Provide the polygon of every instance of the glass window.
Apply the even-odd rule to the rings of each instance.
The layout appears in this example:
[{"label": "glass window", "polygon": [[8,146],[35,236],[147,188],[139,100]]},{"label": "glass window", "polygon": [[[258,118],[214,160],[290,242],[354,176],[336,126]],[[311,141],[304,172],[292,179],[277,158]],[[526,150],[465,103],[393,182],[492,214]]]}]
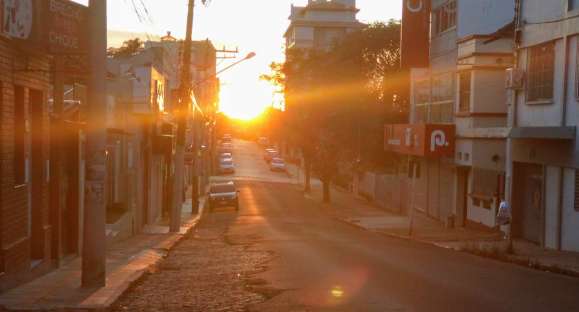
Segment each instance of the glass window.
[{"label": "glass window", "polygon": [[530,48],[529,51],[528,80],[527,97],[527,101],[549,100],[553,98],[554,78],[554,42],[553,42]]},{"label": "glass window", "polygon": [[456,0],[450,0],[438,7],[433,10],[433,30],[435,35],[443,32],[451,28],[456,26]]},{"label": "glass window", "polygon": [[215,185],[211,186],[210,192],[213,193],[231,193],[236,191],[235,188],[236,187],[232,184],[222,184],[218,185]]},{"label": "glass window", "polygon": [[471,71],[465,71],[459,73],[459,112],[470,112],[471,90]]}]

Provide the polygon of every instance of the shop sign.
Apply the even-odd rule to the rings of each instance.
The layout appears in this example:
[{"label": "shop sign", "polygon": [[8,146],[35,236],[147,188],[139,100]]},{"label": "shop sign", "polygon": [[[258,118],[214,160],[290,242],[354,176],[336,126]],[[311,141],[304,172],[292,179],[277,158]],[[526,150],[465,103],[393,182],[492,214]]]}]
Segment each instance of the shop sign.
[{"label": "shop sign", "polygon": [[385,150],[401,154],[423,157],[430,157],[434,158],[443,157],[454,157],[455,135],[455,125],[425,124],[405,124],[403,125],[385,125]]},{"label": "shop sign", "polygon": [[87,53],[88,41],[88,7],[68,0],[0,0],[0,22],[2,26],[1,32],[3,36],[12,39],[17,46],[28,50],[60,55],[65,54],[82,54]]}]

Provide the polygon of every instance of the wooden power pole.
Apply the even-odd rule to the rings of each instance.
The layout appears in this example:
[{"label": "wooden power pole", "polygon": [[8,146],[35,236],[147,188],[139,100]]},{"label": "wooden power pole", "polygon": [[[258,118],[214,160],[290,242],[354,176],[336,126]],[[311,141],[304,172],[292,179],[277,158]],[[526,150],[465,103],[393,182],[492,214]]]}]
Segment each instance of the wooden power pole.
[{"label": "wooden power pole", "polygon": [[82,257],[82,286],[88,288],[105,286],[106,262],[106,209],[105,204],[106,158],[106,130],[102,123],[106,113],[106,59],[107,39],[106,0],[89,0],[89,33],[91,37],[89,45],[89,52],[90,74],[88,84],[88,119],[86,131],[86,166],[85,199]]},{"label": "wooden power pole", "polygon": [[[171,213],[170,228],[171,232],[177,232],[180,230],[181,218],[181,212],[184,181],[185,139],[187,119],[191,109],[191,60],[193,20],[195,0],[189,0],[188,7],[186,37],[183,46],[182,62],[181,66],[180,99],[179,107],[177,111],[177,135],[175,161],[174,193]],[[194,127],[192,131],[197,131]]]}]

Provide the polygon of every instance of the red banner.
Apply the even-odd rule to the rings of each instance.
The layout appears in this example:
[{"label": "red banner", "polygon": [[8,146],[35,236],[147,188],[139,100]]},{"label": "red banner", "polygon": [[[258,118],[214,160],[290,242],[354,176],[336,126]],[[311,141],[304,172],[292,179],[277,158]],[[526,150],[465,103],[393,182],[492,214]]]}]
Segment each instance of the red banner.
[{"label": "red banner", "polygon": [[402,68],[408,69],[425,67],[429,67],[429,38],[430,24],[431,0],[403,0],[402,26],[401,35],[401,58]]},{"label": "red banner", "polygon": [[455,145],[455,125],[426,124],[406,124],[402,125],[385,125],[385,150],[401,154],[435,158],[442,157],[454,157]]}]

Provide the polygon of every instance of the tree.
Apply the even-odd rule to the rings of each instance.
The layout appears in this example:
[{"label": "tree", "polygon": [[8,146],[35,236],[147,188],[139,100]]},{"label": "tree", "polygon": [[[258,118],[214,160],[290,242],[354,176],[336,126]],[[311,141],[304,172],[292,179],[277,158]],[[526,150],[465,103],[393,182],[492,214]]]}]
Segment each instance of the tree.
[{"label": "tree", "polygon": [[119,48],[114,48],[110,47],[107,51],[107,56],[116,58],[121,57],[129,57],[134,55],[138,53],[144,45],[143,41],[139,38],[133,38],[135,39],[130,39],[123,42],[122,46]]},{"label": "tree", "polygon": [[306,163],[306,176],[311,165],[324,184],[324,202],[330,202],[330,184],[341,167],[357,167],[361,162],[370,166],[379,162],[383,153],[383,123],[400,118],[397,113],[405,111],[401,100],[404,89],[398,81],[400,74],[400,22],[391,20],[387,23],[374,23],[347,35],[341,40],[336,42],[333,48],[327,51],[313,50],[308,51],[291,49],[287,53],[285,62],[271,64],[272,74],[263,77],[279,87],[285,95],[288,118],[288,129],[295,144],[301,146],[302,154]]}]

